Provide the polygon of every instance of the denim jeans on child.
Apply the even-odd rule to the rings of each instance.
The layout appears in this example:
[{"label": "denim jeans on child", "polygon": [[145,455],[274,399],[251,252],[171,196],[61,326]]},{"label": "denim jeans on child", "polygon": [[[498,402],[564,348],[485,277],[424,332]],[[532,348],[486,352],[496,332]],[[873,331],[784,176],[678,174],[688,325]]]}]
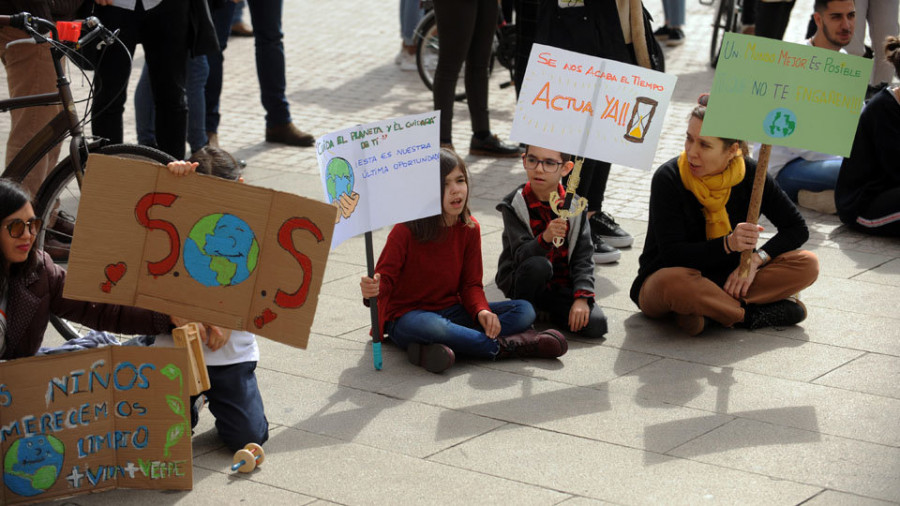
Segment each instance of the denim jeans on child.
[{"label": "denim jeans on child", "polygon": [[[188,59],[186,70],[186,81],[185,85],[188,108],[188,120],[187,139],[191,152],[195,152],[207,144],[205,88],[209,72],[209,66],[205,54]],[[151,89],[150,76],[147,65],[145,63],[135,91],[134,98],[136,127],[138,143],[149,146],[157,146],[155,127],[155,105]]]},{"label": "denim jeans on child", "polygon": [[[435,311],[413,310],[403,315],[395,321],[387,323],[385,329],[394,343],[404,349],[410,344],[415,342],[425,344],[443,344],[449,347],[457,354],[485,358],[492,358],[497,355],[499,348],[497,341],[488,337],[478,323],[474,322],[462,305],[458,304],[445,309]],[[520,299],[490,303],[490,310],[498,316],[501,327],[500,335],[505,336],[520,333],[530,328],[535,318],[534,308],[527,302]]]},{"label": "denim jeans on child", "polygon": [[[220,438],[231,451],[236,451],[251,442],[262,445],[268,438],[268,422],[265,416],[262,399],[259,390],[255,373],[257,362],[253,361],[220,366],[207,366],[211,387],[203,394],[207,396],[209,409],[216,419],[215,425]],[[192,406],[196,397],[191,397]]]}]

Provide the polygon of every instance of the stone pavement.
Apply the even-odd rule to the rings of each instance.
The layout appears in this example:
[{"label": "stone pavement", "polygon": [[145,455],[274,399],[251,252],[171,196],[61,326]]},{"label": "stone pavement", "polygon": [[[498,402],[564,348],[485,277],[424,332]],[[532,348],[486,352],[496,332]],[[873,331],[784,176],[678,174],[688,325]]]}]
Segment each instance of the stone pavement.
[{"label": "stone pavement", "polygon": [[[810,317],[798,327],[754,331],[718,329],[693,339],[681,336],[671,322],[652,321],[639,314],[627,295],[644,239],[651,172],[614,166],[604,206],[637,238],[618,264],[597,266],[596,293],[611,323],[606,340],[571,339],[569,352],[559,360],[464,361],[440,376],[407,364],[404,352],[386,345],[383,371],[373,371],[368,332],[369,312],[360,302],[358,283],[366,268],[362,238],[346,241],[330,255],[308,350],[299,350],[262,339],[258,376],[271,426],[266,463],[249,476],[229,473],[231,455],[216,439],[212,416],[204,412],[194,440],[194,490],[186,493],[123,490],[69,499],[65,504],[426,504],[810,504],[900,504],[900,316],[900,243],[850,232],[835,217],[804,211],[812,232],[807,247],[820,255],[821,278],[802,295]],[[396,2],[323,2],[287,0],[284,17],[289,71],[288,96],[297,125],[318,135],[355,124],[429,110],[433,102],[415,72],[401,72],[392,62],[399,45]],[[227,54],[221,144],[249,162],[245,175],[248,183],[323,198],[314,150],[266,145],[250,40],[232,39]],[[713,74],[707,63],[712,8],[688,0],[687,43],[666,51],[668,70],[680,77],[654,166],[680,153],[688,113],[699,93],[710,88]],[[520,163],[467,156],[472,177],[471,206],[482,225],[486,283],[489,299],[501,296],[493,283],[502,223],[493,205],[525,176]],[[503,80],[497,71],[491,89],[492,127],[501,137],[509,134],[514,93],[494,86]],[[813,0],[798,0],[786,39],[801,39]],[[464,154],[470,132],[465,106],[457,105],[454,141]],[[657,20],[663,19],[659,1],[646,1]],[[388,230],[375,233],[377,252]],[[125,136],[135,139],[130,122]]]}]

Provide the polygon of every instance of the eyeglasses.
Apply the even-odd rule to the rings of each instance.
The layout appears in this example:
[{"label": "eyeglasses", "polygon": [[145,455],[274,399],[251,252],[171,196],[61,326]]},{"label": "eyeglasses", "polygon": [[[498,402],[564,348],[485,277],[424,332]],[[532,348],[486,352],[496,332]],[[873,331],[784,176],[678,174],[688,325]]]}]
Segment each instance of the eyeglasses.
[{"label": "eyeglasses", "polygon": [[535,170],[539,164],[543,165],[544,171],[548,173],[556,173],[565,162],[553,160],[541,160],[531,155],[523,156],[523,163],[526,170]]},{"label": "eyeglasses", "polygon": [[20,219],[15,219],[6,225],[9,235],[13,238],[21,238],[27,227],[32,235],[35,236],[40,232],[43,224],[43,220],[39,218],[35,217],[28,220],[27,222]]}]

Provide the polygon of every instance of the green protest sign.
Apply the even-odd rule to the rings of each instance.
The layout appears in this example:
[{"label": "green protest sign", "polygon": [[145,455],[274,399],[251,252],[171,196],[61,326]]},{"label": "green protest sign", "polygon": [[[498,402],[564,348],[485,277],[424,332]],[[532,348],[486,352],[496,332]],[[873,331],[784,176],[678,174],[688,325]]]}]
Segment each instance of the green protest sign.
[{"label": "green protest sign", "polygon": [[797,148],[844,156],[849,156],[872,67],[871,60],[826,49],[734,33],[727,33],[723,42],[701,134]]}]

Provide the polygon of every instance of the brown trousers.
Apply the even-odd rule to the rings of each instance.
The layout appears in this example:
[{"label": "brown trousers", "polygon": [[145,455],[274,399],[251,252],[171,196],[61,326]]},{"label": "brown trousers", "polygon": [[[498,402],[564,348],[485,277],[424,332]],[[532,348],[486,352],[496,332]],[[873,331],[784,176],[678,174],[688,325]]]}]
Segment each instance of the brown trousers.
[{"label": "brown trousers", "polygon": [[[671,313],[706,316],[728,327],[744,320],[744,310],[741,300],[733,298],[719,286],[695,269],[680,267],[663,268],[649,276],[642,285],[639,295],[639,305],[643,313],[652,318],[661,318]],[[788,297],[811,285],[816,280],[819,271],[818,260],[814,253],[802,250],[796,250],[779,255],[759,270],[743,301],[747,303],[758,304],[774,302]]]},{"label": "brown trousers", "polygon": [[[14,40],[30,38],[25,32],[8,26],[0,28],[0,57],[6,70],[10,97],[15,97],[56,91],[56,75],[47,44],[18,44],[7,49],[6,44]],[[61,111],[61,106],[52,106],[30,107],[11,110],[10,133],[6,149],[6,165],[8,165],[37,132]],[[62,144],[58,144],[37,163],[25,179],[22,184],[34,197],[43,181],[57,162]]]}]

